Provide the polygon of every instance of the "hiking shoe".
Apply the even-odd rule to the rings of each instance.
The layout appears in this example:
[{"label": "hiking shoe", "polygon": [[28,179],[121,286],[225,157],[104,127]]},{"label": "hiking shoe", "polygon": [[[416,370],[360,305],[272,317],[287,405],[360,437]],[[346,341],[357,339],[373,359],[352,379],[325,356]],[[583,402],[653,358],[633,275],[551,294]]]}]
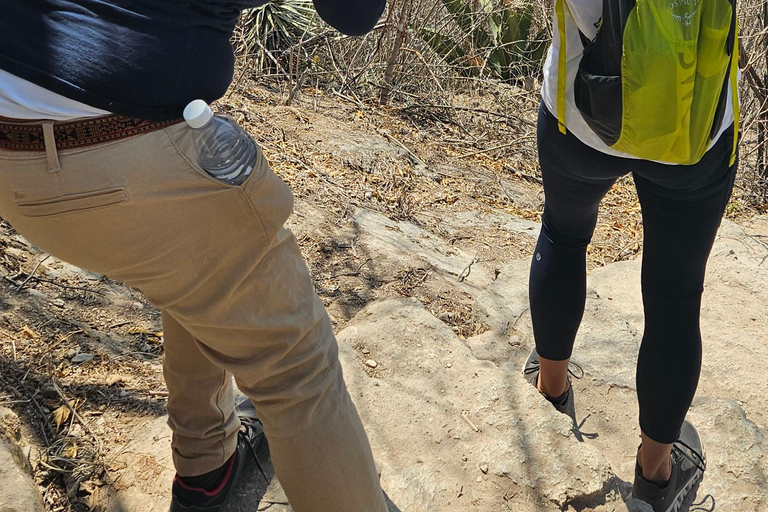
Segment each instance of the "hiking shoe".
[{"label": "hiking shoe", "polygon": [[641,467],[636,462],[635,477],[632,492],[632,497],[646,502],[653,508],[654,512],[677,512],[681,510],[688,510],[696,494],[706,468],[706,460],[698,433],[692,424],[686,420],[683,424],[679,438],[673,445],[672,454],[672,470],[670,479],[664,487],[660,487],[655,483],[647,480],[643,477]]},{"label": "hiking shoe", "polygon": [[[569,387],[567,391],[558,397],[550,397],[543,393],[541,394],[553,405],[557,411],[567,415],[575,420],[574,392],[571,383],[571,377],[581,379],[584,375],[583,369],[576,363],[570,361],[568,369],[569,377],[568,376]],[[534,347],[528,357],[523,368],[523,374],[526,380],[534,386],[538,391],[538,379],[540,371],[540,363],[538,354],[535,347]]]},{"label": "hiking shoe", "polygon": [[184,484],[178,474],[174,479],[172,487],[172,500],[169,512],[222,512],[235,487],[242,476],[256,467],[264,478],[268,479],[259,457],[268,460],[268,446],[261,423],[255,415],[246,413],[240,416],[241,427],[235,452],[228,462],[222,481],[216,489],[209,491],[190,487]]}]

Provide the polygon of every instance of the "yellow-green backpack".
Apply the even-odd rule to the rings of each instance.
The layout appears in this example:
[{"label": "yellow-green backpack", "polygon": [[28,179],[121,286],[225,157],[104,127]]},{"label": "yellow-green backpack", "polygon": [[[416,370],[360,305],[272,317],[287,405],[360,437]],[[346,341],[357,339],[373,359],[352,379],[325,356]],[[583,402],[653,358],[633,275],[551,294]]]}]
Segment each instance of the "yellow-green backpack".
[{"label": "yellow-green backpack", "polygon": [[[575,103],[588,125],[611,148],[645,159],[680,164],[693,164],[700,160],[719,131],[727,105],[727,90],[731,82],[735,129],[731,164],[735,160],[739,114],[737,84],[738,42],[738,25],[735,0],[603,0],[603,15],[595,39],[586,43],[574,85]],[[564,129],[565,69],[565,14],[569,9],[566,0],[556,0],[560,28],[561,52],[558,104],[562,131]]]}]

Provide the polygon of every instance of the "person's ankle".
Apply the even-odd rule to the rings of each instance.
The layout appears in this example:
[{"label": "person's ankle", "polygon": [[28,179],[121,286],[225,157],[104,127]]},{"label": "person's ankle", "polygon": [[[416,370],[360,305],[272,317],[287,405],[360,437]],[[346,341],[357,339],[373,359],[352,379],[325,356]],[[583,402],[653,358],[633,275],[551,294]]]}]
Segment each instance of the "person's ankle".
[{"label": "person's ankle", "polygon": [[656,484],[662,486],[670,480],[672,469],[672,463],[671,458],[669,458],[656,465],[647,464],[643,465],[641,455],[642,447],[640,447],[637,457],[637,464],[639,465],[643,479]]},{"label": "person's ankle", "polygon": [[550,398],[555,398],[560,397],[568,391],[570,387],[570,384],[566,378],[563,384],[553,384],[547,381],[546,386],[542,380],[540,373],[537,382],[537,390],[541,393]]},{"label": "person's ankle", "polygon": [[210,494],[214,494],[223,487],[231,476],[236,461],[237,453],[234,453],[222,466],[207,473],[196,477],[182,477],[177,474],[175,478],[179,485],[184,491],[203,492]]}]

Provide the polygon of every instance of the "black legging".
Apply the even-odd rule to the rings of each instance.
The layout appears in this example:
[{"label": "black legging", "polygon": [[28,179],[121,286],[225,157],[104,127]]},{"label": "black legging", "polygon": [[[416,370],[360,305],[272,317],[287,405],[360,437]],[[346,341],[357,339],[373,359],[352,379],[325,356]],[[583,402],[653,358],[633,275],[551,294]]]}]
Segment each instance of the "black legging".
[{"label": "black legging", "polygon": [[689,166],[671,166],[647,161],[614,157],[588,147],[571,134],[564,135],[558,129],[557,120],[541,105],[538,127],[538,147],[545,194],[543,226],[533,257],[530,275],[530,305],[537,351],[544,358],[561,361],[570,358],[575,338],[584,310],[586,295],[586,249],[595,229],[599,202],[619,177],[632,172],[642,209],[644,240],[641,281],[645,316],[645,328],[639,354],[636,381],[640,410],[640,425],[643,432],[658,443],[675,442],[697,387],[701,364],[700,306],[706,264],[723,212],[731,193],[736,166],[729,166],[733,136],[732,129],[727,130],[699,163]]}]

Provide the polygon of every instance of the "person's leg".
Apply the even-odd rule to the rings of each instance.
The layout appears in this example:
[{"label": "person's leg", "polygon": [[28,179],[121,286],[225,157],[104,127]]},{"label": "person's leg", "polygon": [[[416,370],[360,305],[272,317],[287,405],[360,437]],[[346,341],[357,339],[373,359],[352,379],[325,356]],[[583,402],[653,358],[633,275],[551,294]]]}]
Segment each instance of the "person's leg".
[{"label": "person's leg", "polygon": [[199,342],[171,316],[162,311],[164,343],[164,375],[169,394],[167,406],[170,427],[173,433],[172,446],[174,465],[180,477],[195,477],[220,468],[226,463],[235,451],[240,423],[235,411],[232,375],[213,363],[201,352]]},{"label": "person's leg", "polygon": [[549,397],[558,397],[568,389],[567,370],[577,332],[583,315],[586,296],[586,250],[595,228],[600,201],[624,170],[624,162],[587,147],[571,134],[565,135],[559,132],[556,119],[542,106],[539,115],[537,141],[544,188],[545,201],[541,232],[532,258],[529,285],[529,297],[535,341],[540,363],[538,389]]},{"label": "person's leg", "polygon": [[259,412],[269,442],[275,470],[296,512],[386,512],[386,506],[368,441],[344,384],[335,341],[326,312],[317,295],[295,239],[281,227],[293,208],[290,190],[269,169],[262,155],[247,183],[235,188],[214,180],[197,167],[193,139],[183,124],[165,130],[90,148],[60,152],[61,172],[49,173],[45,156],[0,152],[0,214],[33,243],[64,260],[120,280],[143,291],[149,299],[198,341],[201,352],[218,366],[234,375]]},{"label": "person's leg", "polygon": [[655,481],[663,481],[669,478],[671,445],[676,441],[697,387],[701,364],[700,306],[707,260],[732,188],[735,169],[728,166],[731,136],[727,133],[722,136],[722,141],[707,153],[702,161],[693,166],[673,167],[651,164],[634,176],[643,212],[644,234],[642,269],[642,285],[645,320],[645,328],[638,359],[637,379],[642,445],[638,458],[644,478]]}]

